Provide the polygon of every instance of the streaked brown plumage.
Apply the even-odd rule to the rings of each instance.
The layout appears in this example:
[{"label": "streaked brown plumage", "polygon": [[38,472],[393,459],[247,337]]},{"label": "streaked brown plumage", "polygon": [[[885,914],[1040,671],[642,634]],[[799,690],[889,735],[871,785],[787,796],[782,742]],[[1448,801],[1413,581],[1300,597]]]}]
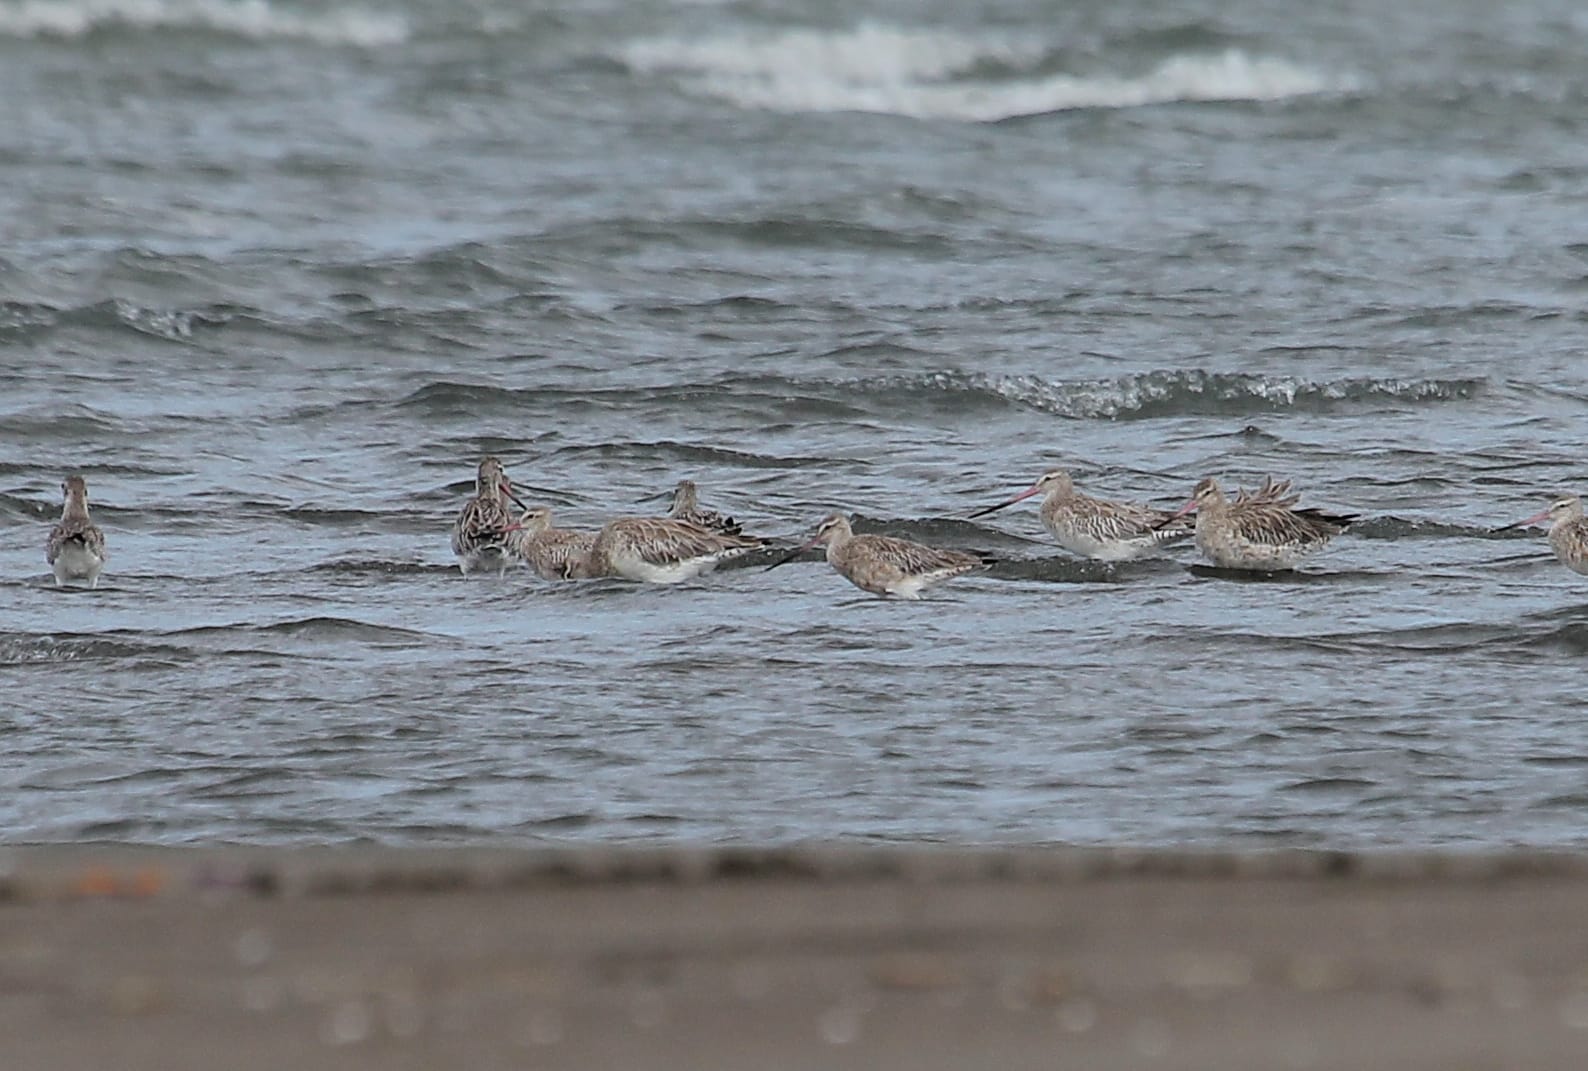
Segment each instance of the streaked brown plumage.
[{"label": "streaked brown plumage", "polygon": [[668,516],[673,519],[684,520],[712,530],[733,534],[740,534],[743,528],[735,519],[716,511],[703,509],[699,506],[697,485],[691,480],[685,479],[680,481],[675,488]]},{"label": "streaked brown plumage", "polygon": [[1042,522],[1062,547],[1082,556],[1105,561],[1123,561],[1139,557],[1169,543],[1191,538],[1192,523],[1175,519],[1172,512],[1130,502],[1114,501],[1091,497],[1076,490],[1070,474],[1062,469],[1046,472],[1031,488],[1001,503],[972,513],[971,517],[982,516],[1039,494],[1045,495],[1040,514]]},{"label": "streaked brown plumage", "polygon": [[857,587],[874,594],[916,599],[926,587],[992,564],[990,559],[962,551],[940,549],[893,537],[877,534],[854,535],[849,518],[839,512],[825,518],[808,541],[767,568],[774,568],[791,560],[806,549],[825,543],[827,561],[841,575]]},{"label": "streaked brown plumage", "polygon": [[517,522],[519,534],[518,553],[542,578],[550,580],[580,579],[589,577],[588,559],[597,533],[554,528],[551,508],[536,507],[524,512]]},{"label": "streaked brown plumage", "polygon": [[462,508],[453,526],[451,546],[464,576],[481,569],[504,573],[515,561],[514,540],[510,530],[514,522],[508,507],[511,485],[499,460],[488,456],[479,462],[475,496]]},{"label": "streaked brown plumage", "polygon": [[108,556],[104,534],[91,520],[85,478],[80,475],[70,475],[62,482],[63,508],[61,520],[52,528],[46,543],[46,558],[51,567],[57,587],[69,581],[87,581],[90,587],[97,587],[97,581]]},{"label": "streaked brown plumage", "polygon": [[1573,495],[1565,495],[1552,502],[1548,508],[1533,516],[1505,527],[1500,530],[1523,527],[1547,520],[1551,522],[1548,541],[1558,560],[1577,573],[1588,575],[1588,522],[1585,518],[1581,499]]},{"label": "streaked brown plumage", "polygon": [[1258,571],[1283,571],[1292,569],[1303,557],[1318,550],[1357,519],[1357,515],[1327,513],[1314,508],[1294,508],[1300,496],[1292,492],[1290,481],[1275,483],[1271,478],[1255,491],[1240,490],[1233,500],[1226,499],[1216,480],[1209,476],[1198,483],[1190,500],[1176,513],[1177,517],[1196,511],[1195,541],[1198,548],[1209,561],[1222,568]]},{"label": "streaked brown plumage", "polygon": [[666,518],[623,518],[609,522],[596,534],[588,559],[588,570],[591,576],[614,576],[636,581],[655,583],[676,583],[712,570],[721,562],[743,555],[764,545],[760,538],[709,529],[688,521]]}]

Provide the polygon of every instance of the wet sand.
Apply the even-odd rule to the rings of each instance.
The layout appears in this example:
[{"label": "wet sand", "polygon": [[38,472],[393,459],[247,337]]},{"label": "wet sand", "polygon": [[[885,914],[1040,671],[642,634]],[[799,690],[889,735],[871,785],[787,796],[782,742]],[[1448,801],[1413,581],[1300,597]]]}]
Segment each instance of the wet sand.
[{"label": "wet sand", "polygon": [[493,851],[138,849],[22,848],[0,853],[0,1028],[6,1069],[391,1069],[416,1068],[913,1069],[952,1068],[1483,1069],[1588,1067],[1588,857],[1536,855],[1439,856],[1233,855],[1073,851],[855,850],[503,852]]}]

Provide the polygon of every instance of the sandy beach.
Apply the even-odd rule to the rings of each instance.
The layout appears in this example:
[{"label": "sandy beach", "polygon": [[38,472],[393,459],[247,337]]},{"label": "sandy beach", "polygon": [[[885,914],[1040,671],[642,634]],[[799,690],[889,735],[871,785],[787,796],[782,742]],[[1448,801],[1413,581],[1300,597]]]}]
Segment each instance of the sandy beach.
[{"label": "sandy beach", "polygon": [[1570,856],[1228,855],[1081,851],[759,850],[532,852],[353,849],[277,850],[147,850],[76,847],[9,850],[0,860],[0,1024],[8,1069],[359,1068],[1217,1068],[1232,1071],[1284,1068],[1580,1068],[1588,1049],[1588,860]]}]

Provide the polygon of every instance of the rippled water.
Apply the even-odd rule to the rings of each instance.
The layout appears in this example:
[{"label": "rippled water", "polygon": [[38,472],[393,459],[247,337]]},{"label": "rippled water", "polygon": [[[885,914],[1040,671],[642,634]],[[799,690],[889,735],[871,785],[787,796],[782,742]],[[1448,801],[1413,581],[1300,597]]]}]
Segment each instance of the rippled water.
[{"label": "rippled water", "polygon": [[[1588,20],[1574,4],[1094,4],[732,3],[297,5],[259,0],[0,1],[0,748],[0,827],[9,841],[807,840],[1405,845],[1583,844],[1588,791],[1580,670],[1588,642],[1588,582],[1555,564],[1539,533],[1489,533],[1582,484],[1588,272]],[[870,529],[997,553],[1002,564],[910,604],[867,598],[818,563],[727,570],[681,588],[460,578],[446,535],[484,451],[502,455],[519,485],[575,526],[660,507],[651,497],[685,475],[755,532],[792,540],[832,508],[856,510]],[[964,521],[1060,462],[1091,492],[1179,503],[1199,476],[1293,478],[1310,504],[1369,516],[1295,577],[1241,582],[1194,567],[1194,551],[1118,568],[1073,560],[1049,542],[1031,506]],[[99,591],[55,590],[41,549],[66,470],[86,472],[113,557]]]}]

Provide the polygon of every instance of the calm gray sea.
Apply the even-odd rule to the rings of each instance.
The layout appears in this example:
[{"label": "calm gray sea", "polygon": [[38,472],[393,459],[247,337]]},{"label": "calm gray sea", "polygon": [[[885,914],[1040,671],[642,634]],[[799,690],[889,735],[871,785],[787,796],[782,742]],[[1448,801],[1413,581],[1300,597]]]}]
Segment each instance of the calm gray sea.
[{"label": "calm gray sea", "polygon": [[[5,0],[0,8],[0,839],[11,842],[910,841],[1311,846],[1588,845],[1588,581],[1555,564],[1540,532],[1489,533],[1588,483],[1588,13],[1571,0],[1352,2],[858,2]],[[660,507],[651,497],[686,475],[754,532],[791,541],[831,509],[855,510],[871,529],[1001,554],[1004,564],[908,604],[865,597],[819,563],[731,569],[677,588],[459,577],[447,536],[482,452],[500,454],[521,488],[575,526]],[[1072,560],[1043,533],[1033,504],[965,521],[1060,463],[1090,492],[1178,505],[1198,477],[1295,479],[1307,503],[1369,517],[1293,577],[1244,583],[1194,569],[1195,551],[1116,568]],[[99,591],[56,591],[42,556],[66,472],[85,472],[114,556]]]}]

